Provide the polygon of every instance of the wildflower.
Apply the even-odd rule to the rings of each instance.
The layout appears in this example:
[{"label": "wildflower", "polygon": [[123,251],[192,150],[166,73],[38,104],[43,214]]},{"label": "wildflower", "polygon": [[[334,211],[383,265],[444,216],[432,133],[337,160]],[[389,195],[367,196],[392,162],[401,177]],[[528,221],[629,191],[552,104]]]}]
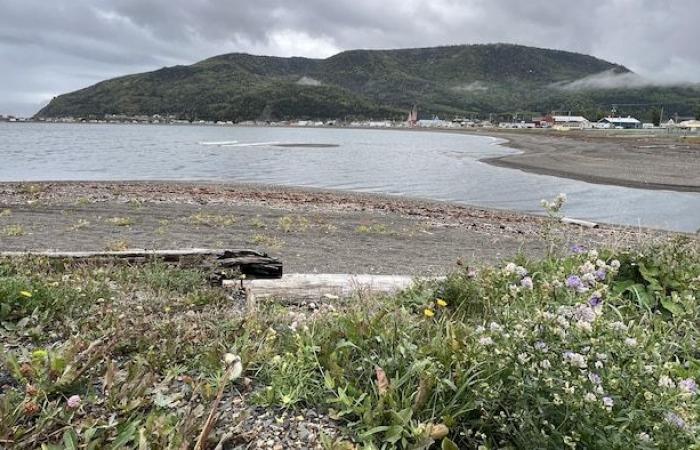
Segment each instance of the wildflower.
[{"label": "wildflower", "polygon": [[546,370],[551,368],[551,363],[549,360],[545,359],[539,363],[541,368]]},{"label": "wildflower", "polygon": [[503,329],[503,327],[497,323],[496,322],[492,322],[489,324],[489,328],[491,332],[501,332]]},{"label": "wildflower", "polygon": [[619,270],[620,266],[620,262],[619,261],[615,259],[610,262],[610,267],[614,270],[616,271]]},{"label": "wildflower", "polygon": [[686,425],[685,421],[679,416],[673,412],[667,412],[665,416],[665,421],[670,424],[680,429],[685,429]]},{"label": "wildflower", "polygon": [[585,394],[584,399],[588,402],[595,402],[597,399],[596,395],[590,392]]},{"label": "wildflower", "polygon": [[602,381],[600,376],[597,374],[592,372],[588,374],[588,378],[590,382],[596,385],[600,385]]},{"label": "wildflower", "polygon": [[32,416],[36,414],[40,411],[40,407],[37,403],[33,401],[29,401],[23,405],[24,414],[28,416]]},{"label": "wildflower", "polygon": [[28,396],[32,397],[37,395],[39,391],[38,390],[35,386],[31,384],[27,384],[25,387],[25,392]]},{"label": "wildflower", "polygon": [[641,432],[637,434],[637,439],[642,442],[647,442],[647,443],[651,441],[651,438],[649,434],[645,432]]},{"label": "wildflower", "polygon": [[235,355],[231,353],[226,353],[224,356],[224,361],[226,365],[231,365],[235,363],[236,361],[240,359]]},{"label": "wildflower", "polygon": [[697,384],[695,380],[691,378],[687,378],[678,382],[678,387],[681,391],[692,394],[696,394],[698,390],[698,388]]},{"label": "wildflower", "polygon": [[467,272],[467,277],[470,278],[476,278],[477,274],[477,272],[475,269],[471,268],[469,268]]},{"label": "wildflower", "polygon": [[587,250],[584,246],[576,244],[575,244],[570,247],[571,252],[575,254],[581,254],[586,252]]},{"label": "wildflower", "polygon": [[586,261],[583,265],[579,266],[579,272],[582,274],[590,274],[594,273],[596,269],[594,265],[589,261]]},{"label": "wildflower", "polygon": [[523,352],[523,353],[518,354],[518,359],[521,364],[525,364],[530,358],[530,357],[527,353]]},{"label": "wildflower", "polygon": [[67,407],[70,409],[76,409],[79,407],[81,403],[81,399],[79,395],[73,395],[67,399]]},{"label": "wildflower", "polygon": [[564,359],[572,365],[581,368],[588,367],[584,356],[578,353],[568,351],[563,354]]},{"label": "wildflower", "polygon": [[19,292],[20,295],[26,297],[26,298],[30,298],[32,297],[32,293],[24,290]]},{"label": "wildflower", "polygon": [[607,408],[605,409],[611,410],[614,404],[614,402],[612,398],[608,396],[606,396],[602,398],[603,405]]},{"label": "wildflower", "polygon": [[596,319],[597,315],[594,309],[585,304],[580,304],[574,309],[572,314],[573,318],[578,319],[578,320],[591,323]]},{"label": "wildflower", "polygon": [[589,333],[592,332],[592,327],[589,321],[578,320],[575,325],[578,330]]},{"label": "wildflower", "polygon": [[626,338],[624,341],[625,344],[630,347],[636,347],[638,344],[637,340],[634,338]]},{"label": "wildflower", "polygon": [[665,375],[663,375],[659,378],[658,385],[659,387],[668,388],[675,388],[675,384],[673,380],[669,377]]},{"label": "wildflower", "polygon": [[428,318],[430,318],[434,317],[435,314],[433,310],[429,308],[425,308],[423,311],[424,316]]},{"label": "wildflower", "polygon": [[529,277],[524,277],[521,281],[521,286],[527,289],[532,290],[533,288],[533,282],[531,278]]},{"label": "wildflower", "polygon": [[437,299],[436,300],[436,304],[440,307],[445,307],[447,306],[447,302],[444,300],[439,298]]},{"label": "wildflower", "polygon": [[600,281],[604,281],[606,277],[606,271],[603,269],[599,269],[594,273],[596,280]]},{"label": "wildflower", "polygon": [[494,342],[491,337],[486,336],[479,339],[479,344],[483,345],[484,346],[489,346],[494,344]]},{"label": "wildflower", "polygon": [[602,299],[599,292],[595,292],[589,299],[588,303],[591,307],[595,307],[599,306],[602,302]]},{"label": "wildflower", "polygon": [[548,346],[545,342],[539,341],[534,344],[534,348],[539,351],[545,353],[548,351]]},{"label": "wildflower", "polygon": [[572,275],[567,278],[565,283],[567,287],[567,288],[576,290],[582,287],[583,285],[580,277],[579,277],[575,275]]},{"label": "wildflower", "polygon": [[517,266],[515,269],[515,272],[518,276],[523,277],[527,275],[528,273],[527,269],[521,266]]},{"label": "wildflower", "polygon": [[609,327],[612,331],[622,332],[626,332],[627,330],[627,326],[623,323],[619,321],[615,321],[610,324]]},{"label": "wildflower", "polygon": [[517,267],[516,264],[515,264],[511,262],[506,265],[504,270],[508,273],[515,273]]}]

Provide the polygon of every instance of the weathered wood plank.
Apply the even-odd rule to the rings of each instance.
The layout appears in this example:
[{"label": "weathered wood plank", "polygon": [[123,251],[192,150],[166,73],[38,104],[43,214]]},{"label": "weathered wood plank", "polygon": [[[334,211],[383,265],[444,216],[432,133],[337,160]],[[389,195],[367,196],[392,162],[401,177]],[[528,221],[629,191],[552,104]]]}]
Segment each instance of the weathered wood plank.
[{"label": "weathered wood plank", "polygon": [[[279,280],[268,280],[258,279],[243,282],[247,289],[255,298],[278,298],[285,301],[304,300],[317,300],[330,297],[348,297],[360,292],[368,294],[391,294],[410,287],[414,283],[415,277],[400,275],[380,275],[362,274],[358,275],[346,274],[286,274]],[[238,283],[232,280],[223,282],[223,287],[239,287]]]}]

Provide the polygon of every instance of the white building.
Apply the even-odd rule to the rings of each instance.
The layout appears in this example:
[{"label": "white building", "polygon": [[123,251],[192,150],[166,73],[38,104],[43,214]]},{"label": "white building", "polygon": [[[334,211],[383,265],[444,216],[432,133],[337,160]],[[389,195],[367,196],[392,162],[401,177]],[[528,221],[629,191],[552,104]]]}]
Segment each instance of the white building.
[{"label": "white building", "polygon": [[606,126],[599,126],[602,128],[614,128],[633,129],[637,129],[642,128],[642,123],[635,118],[629,116],[627,117],[606,117],[602,119],[597,123],[600,125],[608,125]]},{"label": "white building", "polygon": [[572,116],[553,116],[553,126],[561,128],[577,128],[582,129],[587,128],[591,128],[591,123],[585,117],[581,116]]}]

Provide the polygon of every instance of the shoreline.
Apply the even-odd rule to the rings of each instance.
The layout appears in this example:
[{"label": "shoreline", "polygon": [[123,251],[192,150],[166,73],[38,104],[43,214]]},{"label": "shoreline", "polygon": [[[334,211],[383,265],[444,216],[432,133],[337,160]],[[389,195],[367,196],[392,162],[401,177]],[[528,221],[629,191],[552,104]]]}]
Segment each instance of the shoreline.
[{"label": "shoreline", "polygon": [[[332,192],[315,189],[240,184],[121,182],[59,182],[55,183],[0,183],[0,251],[46,250],[85,251],[129,249],[250,248],[279,257],[285,264],[285,273],[356,273],[423,276],[443,275],[453,270],[458,261],[471,265],[494,264],[521,254],[536,258],[546,252],[547,245],[542,238],[547,218],[506,211],[469,207],[443,202],[349,192]],[[676,233],[655,230],[605,225],[592,229],[563,224],[557,231],[560,249],[566,252],[571,245],[631,247],[666,239]]]},{"label": "shoreline", "polygon": [[[507,141],[497,144],[522,152],[515,155],[509,155],[480,159],[481,162],[495,166],[537,174],[570,179],[595,184],[610,185],[640,189],[700,193],[700,146],[692,144],[677,144],[661,138],[582,136],[578,133],[574,136],[566,137],[559,135],[530,135],[522,133],[495,132],[463,133],[498,138]],[[648,150],[652,148],[674,153],[662,156],[653,155],[643,151],[646,144]],[[623,139],[634,139],[628,143]]]}]

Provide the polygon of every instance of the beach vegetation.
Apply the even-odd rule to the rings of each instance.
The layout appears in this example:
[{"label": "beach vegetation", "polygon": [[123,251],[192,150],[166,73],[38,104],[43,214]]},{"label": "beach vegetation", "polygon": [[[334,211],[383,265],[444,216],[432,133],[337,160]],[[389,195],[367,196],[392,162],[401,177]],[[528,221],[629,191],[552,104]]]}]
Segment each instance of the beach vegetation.
[{"label": "beach vegetation", "polygon": [[229,299],[230,291],[210,285],[206,272],[150,262],[142,265],[53,262],[42,258],[0,259],[0,443],[11,448],[144,448],[193,447],[199,438],[211,449],[226,438],[246,444],[239,417],[219,413],[217,405],[243,397],[240,407],[293,412],[310,407],[332,418],[342,434],[324,439],[329,448],[576,448],[696,448],[700,443],[700,359],[696,351],[700,336],[700,251],[696,240],[680,237],[658,245],[625,250],[593,249],[578,244],[567,254],[534,259],[519,257],[494,266],[459,265],[445,280],[424,280],[393,296],[359,296],[351,301],[338,301],[325,313],[301,317],[282,302],[261,302],[251,305]]},{"label": "beach vegetation", "polygon": [[111,217],[113,218],[109,218],[105,219],[106,222],[112,225],[119,227],[129,227],[135,223],[133,219],[129,217]]},{"label": "beach vegetation", "polygon": [[6,226],[2,228],[2,234],[9,237],[18,237],[23,236],[27,233],[25,227],[20,224],[11,224]]}]

